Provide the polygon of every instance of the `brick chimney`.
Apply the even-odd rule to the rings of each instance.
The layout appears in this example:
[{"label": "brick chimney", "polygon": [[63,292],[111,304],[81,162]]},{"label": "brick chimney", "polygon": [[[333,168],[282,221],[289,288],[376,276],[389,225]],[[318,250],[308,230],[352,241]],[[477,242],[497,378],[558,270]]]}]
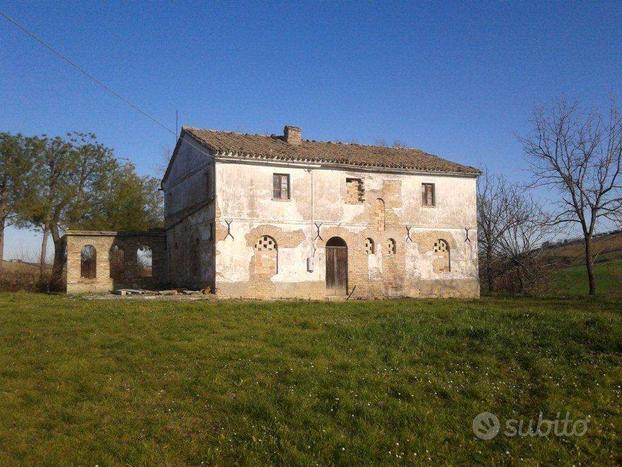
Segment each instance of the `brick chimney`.
[{"label": "brick chimney", "polygon": [[284,140],[289,144],[294,145],[298,145],[302,144],[301,133],[301,128],[293,126],[286,125],[284,128]]}]

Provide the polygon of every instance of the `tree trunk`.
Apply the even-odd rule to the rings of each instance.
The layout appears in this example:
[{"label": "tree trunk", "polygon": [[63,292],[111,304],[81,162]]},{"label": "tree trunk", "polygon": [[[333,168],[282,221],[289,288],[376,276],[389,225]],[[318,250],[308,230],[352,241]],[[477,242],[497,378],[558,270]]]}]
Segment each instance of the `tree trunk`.
[{"label": "tree trunk", "polygon": [[593,268],[592,242],[592,234],[587,234],[584,239],[585,245],[585,258],[588,278],[589,288],[589,295],[592,296],[596,295],[596,286]]},{"label": "tree trunk", "polygon": [[518,287],[519,285],[518,294],[522,295],[524,292],[525,287],[524,282],[524,280],[520,263],[516,262],[515,260],[517,274],[519,283]]},{"label": "tree trunk", "polygon": [[50,280],[51,289],[55,291],[61,291],[63,288],[63,270],[65,266],[65,260],[66,256],[65,253],[66,245],[63,237],[61,237],[57,228],[53,227],[52,230],[52,236],[55,247],[51,281]]},{"label": "tree trunk", "polygon": [[44,277],[45,271],[46,260],[47,250],[47,245],[49,233],[49,228],[47,224],[43,227],[43,234],[41,250],[39,266],[39,277],[41,281]]}]

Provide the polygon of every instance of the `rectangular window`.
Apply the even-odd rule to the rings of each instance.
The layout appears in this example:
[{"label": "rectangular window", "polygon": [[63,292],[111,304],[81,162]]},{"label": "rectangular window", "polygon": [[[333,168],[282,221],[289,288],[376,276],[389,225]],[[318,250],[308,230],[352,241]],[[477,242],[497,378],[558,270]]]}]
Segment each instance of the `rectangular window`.
[{"label": "rectangular window", "polygon": [[346,203],[351,204],[358,204],[364,202],[364,188],[362,179],[354,178],[346,178]]},{"label": "rectangular window", "polygon": [[280,200],[286,200],[290,199],[290,178],[288,174],[273,174],[273,199]]},{"label": "rectangular window", "polygon": [[435,206],[435,185],[430,183],[422,183],[422,202],[423,206]]}]

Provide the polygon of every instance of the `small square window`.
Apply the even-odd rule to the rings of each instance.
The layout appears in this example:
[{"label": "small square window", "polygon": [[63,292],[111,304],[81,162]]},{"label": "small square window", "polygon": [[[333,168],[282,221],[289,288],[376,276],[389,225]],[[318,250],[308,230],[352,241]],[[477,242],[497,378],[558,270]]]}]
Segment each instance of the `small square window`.
[{"label": "small square window", "polygon": [[422,202],[423,206],[435,206],[435,185],[431,183],[422,183]]},{"label": "small square window", "polygon": [[288,174],[273,174],[273,199],[278,200],[286,200],[290,199],[290,179]]}]

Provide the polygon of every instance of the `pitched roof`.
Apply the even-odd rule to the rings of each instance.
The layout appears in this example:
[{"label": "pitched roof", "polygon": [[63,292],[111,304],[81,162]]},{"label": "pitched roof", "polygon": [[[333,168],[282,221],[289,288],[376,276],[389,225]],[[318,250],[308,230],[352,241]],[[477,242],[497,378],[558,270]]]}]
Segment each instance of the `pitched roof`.
[{"label": "pitched roof", "polygon": [[224,155],[244,159],[251,159],[343,165],[366,168],[380,168],[401,169],[437,173],[449,173],[475,176],[481,174],[478,169],[452,162],[414,148],[402,148],[304,140],[298,145],[287,143],[282,136],[246,134],[184,127],[183,132],[190,134],[196,140],[218,155]]}]

